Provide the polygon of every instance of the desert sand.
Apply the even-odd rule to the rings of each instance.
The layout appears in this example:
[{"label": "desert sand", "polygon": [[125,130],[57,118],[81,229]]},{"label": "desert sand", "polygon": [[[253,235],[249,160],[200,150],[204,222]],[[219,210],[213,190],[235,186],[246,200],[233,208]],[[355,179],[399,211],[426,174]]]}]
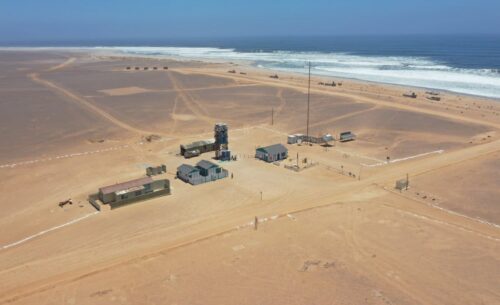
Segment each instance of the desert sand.
[{"label": "desert sand", "polygon": [[[356,142],[336,143],[333,147],[288,145],[290,159],[277,166],[254,159],[255,147],[286,142],[287,133],[305,133],[307,80],[303,75],[279,73],[280,79],[269,79],[270,72],[239,63],[213,63],[145,58],[65,50],[1,50],[0,55],[0,239],[0,304],[395,304],[500,304],[500,137],[500,106],[499,101],[441,92],[442,101],[426,100],[425,89],[411,89],[419,95],[415,100],[402,97],[407,88],[342,79],[342,87],[328,87],[317,84],[331,79],[313,76],[311,91],[311,135],[351,130],[358,135]],[[235,177],[193,187],[174,177],[178,165],[214,157],[211,152],[187,161],[178,154],[179,144],[212,137],[215,122],[229,124],[229,147],[239,160],[222,163]],[[166,163],[173,194],[105,212],[97,212],[86,200],[99,187],[144,176],[146,166]],[[283,164],[295,163],[297,154],[316,165],[298,172],[286,169]],[[410,188],[401,192],[394,189],[395,182],[409,176]],[[76,204],[59,208],[58,202],[71,197]],[[127,70],[131,67],[169,67],[169,69]],[[153,142],[144,140],[151,135],[158,135]],[[255,216],[260,220],[255,231]]]}]

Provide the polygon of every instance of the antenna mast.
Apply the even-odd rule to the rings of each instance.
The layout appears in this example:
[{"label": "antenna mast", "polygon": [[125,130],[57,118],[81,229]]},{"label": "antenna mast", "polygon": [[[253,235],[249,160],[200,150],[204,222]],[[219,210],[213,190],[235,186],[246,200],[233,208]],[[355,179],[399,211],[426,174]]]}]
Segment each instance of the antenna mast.
[{"label": "antenna mast", "polygon": [[310,105],[310,95],[311,77],[311,64],[309,60],[308,66],[309,70],[308,75],[309,75],[308,82],[308,86],[307,105],[307,121],[306,136],[307,142],[311,142],[309,140],[309,123]]}]

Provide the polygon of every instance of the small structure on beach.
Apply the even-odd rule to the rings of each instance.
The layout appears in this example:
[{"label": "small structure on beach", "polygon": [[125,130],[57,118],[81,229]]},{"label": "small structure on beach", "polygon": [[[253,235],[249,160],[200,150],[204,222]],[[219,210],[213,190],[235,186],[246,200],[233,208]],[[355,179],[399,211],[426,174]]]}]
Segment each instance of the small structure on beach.
[{"label": "small structure on beach", "polygon": [[427,99],[434,101],[441,101],[441,97],[437,96],[428,96]]},{"label": "small structure on beach", "polygon": [[218,165],[212,162],[205,160],[201,160],[194,166],[186,164],[183,164],[177,168],[177,177],[187,183],[194,185],[196,185],[213,181],[225,178],[228,176],[228,171],[224,169]]},{"label": "small structure on beach", "polygon": [[108,209],[112,209],[140,201],[155,197],[169,195],[170,193],[170,182],[168,179],[154,180],[150,177],[145,177],[137,179],[99,188],[98,193],[89,196],[89,201],[97,210]]},{"label": "small structure on beach", "polygon": [[352,141],[356,139],[356,135],[350,131],[345,131],[347,132],[341,132],[339,137],[339,141],[342,142]]},{"label": "small structure on beach", "polygon": [[331,83],[319,82],[318,85],[328,86],[335,87],[338,85],[334,82],[336,81],[332,81]]},{"label": "small structure on beach", "polygon": [[407,92],[403,94],[404,97],[413,98],[417,98],[417,94],[414,92]]},{"label": "small structure on beach", "polygon": [[284,145],[280,144],[275,144],[269,146],[257,148],[256,151],[255,157],[261,160],[268,162],[273,162],[283,160],[287,158],[288,156],[288,150]]},{"label": "small structure on beach", "polygon": [[271,74],[270,78],[277,79],[279,79],[279,76],[276,74],[272,75]]}]

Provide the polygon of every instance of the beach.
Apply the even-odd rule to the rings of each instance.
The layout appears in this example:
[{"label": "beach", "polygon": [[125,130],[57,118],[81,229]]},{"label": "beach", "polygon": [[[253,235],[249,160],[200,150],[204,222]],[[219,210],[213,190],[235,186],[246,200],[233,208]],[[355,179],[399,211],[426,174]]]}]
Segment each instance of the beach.
[{"label": "beach", "polygon": [[[497,304],[500,294],[496,279],[500,271],[500,214],[498,182],[500,178],[500,100],[448,91],[387,84],[313,74],[310,84],[310,135],[317,136],[352,131],[357,139],[330,147],[286,144],[288,134],[306,134],[308,78],[306,74],[260,67],[245,60],[218,61],[128,54],[107,49],[0,49],[0,186],[2,210],[0,224],[0,304],[160,304]],[[186,161],[179,153],[179,145],[213,137],[214,123],[225,122],[229,127],[229,147],[239,160],[220,164],[235,177],[193,187],[174,177],[178,166],[214,157],[210,152]],[[100,187],[144,176],[146,166],[166,164],[173,194],[100,213],[86,199]],[[285,143],[290,157],[277,166],[254,159],[256,147]],[[297,172],[283,166],[298,163],[298,155],[315,165]],[[409,190],[394,190],[396,181],[409,177]],[[61,208],[57,203],[70,197],[75,204]],[[414,91],[416,99],[402,96]]]}]

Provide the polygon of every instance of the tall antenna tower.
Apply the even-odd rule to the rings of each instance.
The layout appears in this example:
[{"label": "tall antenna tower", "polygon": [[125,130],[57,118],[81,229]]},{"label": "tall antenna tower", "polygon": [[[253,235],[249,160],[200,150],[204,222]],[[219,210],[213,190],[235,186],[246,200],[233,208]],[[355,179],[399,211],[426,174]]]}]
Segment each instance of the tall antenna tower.
[{"label": "tall antenna tower", "polygon": [[310,113],[310,95],[311,77],[311,63],[309,60],[308,65],[309,70],[308,75],[308,86],[307,105],[307,118],[306,137],[306,141],[309,142],[309,131]]}]

